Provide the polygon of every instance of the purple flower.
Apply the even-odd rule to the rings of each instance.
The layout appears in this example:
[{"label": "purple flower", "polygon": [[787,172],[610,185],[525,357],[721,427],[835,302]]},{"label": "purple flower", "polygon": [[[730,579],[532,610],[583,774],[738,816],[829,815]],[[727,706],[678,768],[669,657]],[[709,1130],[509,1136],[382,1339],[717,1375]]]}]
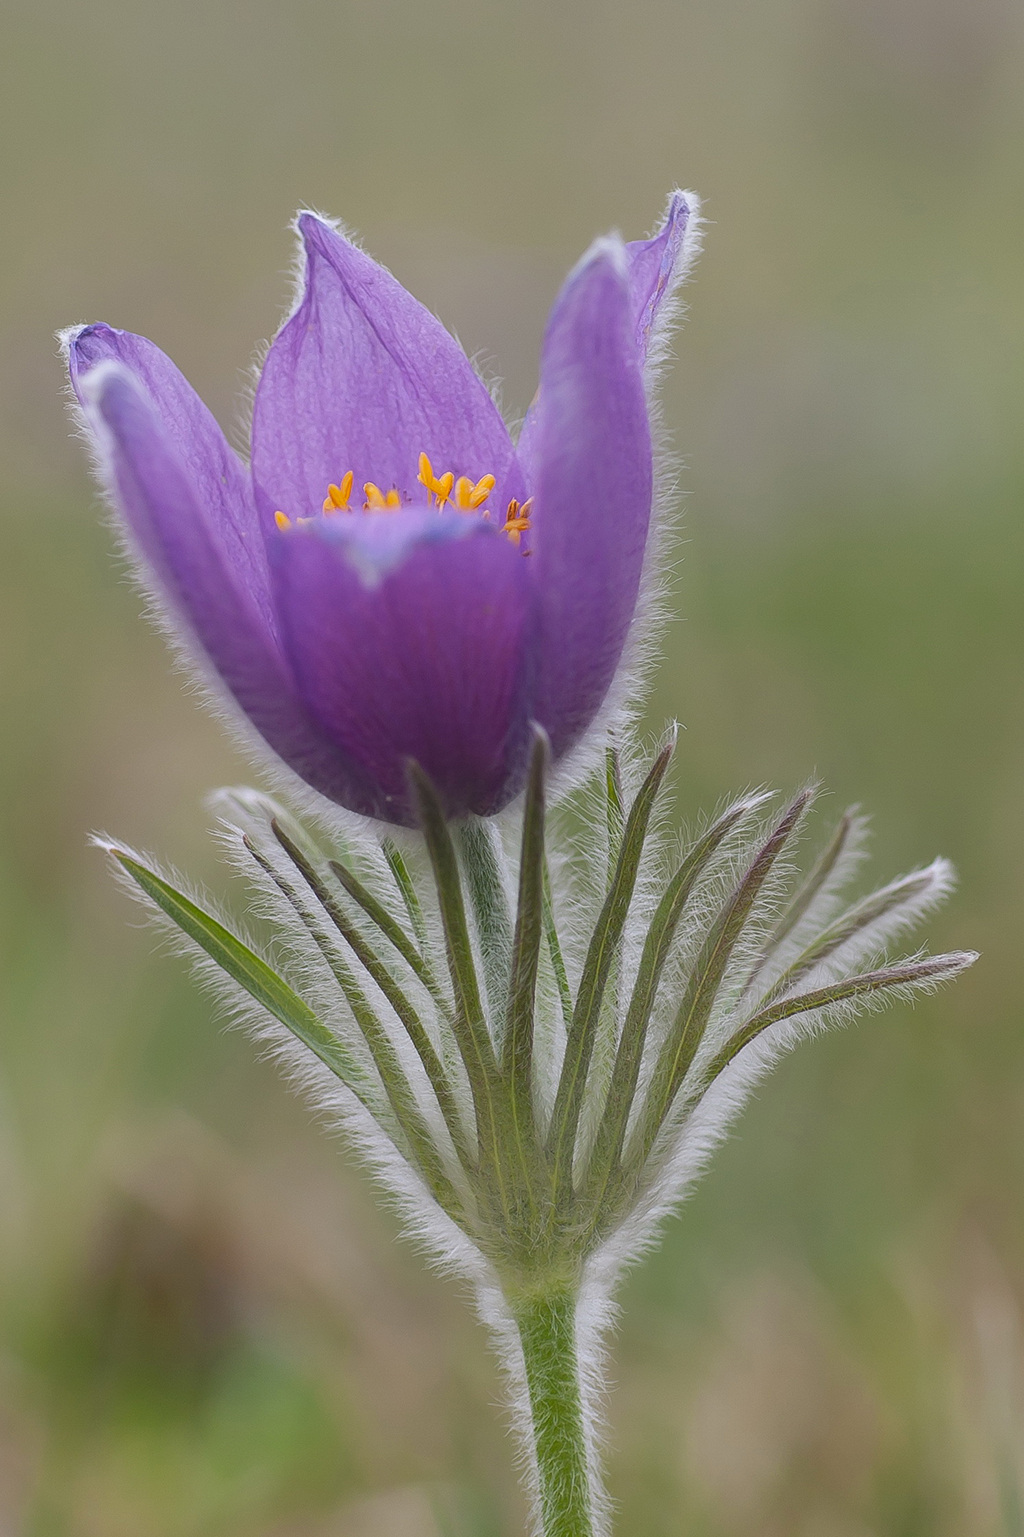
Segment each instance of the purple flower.
[{"label": "purple flower", "polygon": [[305,782],[344,807],[391,822],[409,823],[406,763],[415,758],[435,783],[450,815],[496,813],[522,789],[532,722],[546,729],[556,761],[574,748],[597,717],[618,669],[639,594],[652,506],[652,452],[644,369],[665,303],[692,247],[693,197],[676,193],[657,236],[642,242],[599,239],[569,276],[553,308],[543,346],[538,396],[515,445],[490,395],[451,336],[395,279],[322,218],[305,212],[296,221],[305,252],[304,292],[269,350],[255,394],[249,468],[233,452],[212,416],[170,360],[147,339],[100,324],[76,328],[67,336],[71,379],[96,444],[105,481],[157,590],[265,742]]}]

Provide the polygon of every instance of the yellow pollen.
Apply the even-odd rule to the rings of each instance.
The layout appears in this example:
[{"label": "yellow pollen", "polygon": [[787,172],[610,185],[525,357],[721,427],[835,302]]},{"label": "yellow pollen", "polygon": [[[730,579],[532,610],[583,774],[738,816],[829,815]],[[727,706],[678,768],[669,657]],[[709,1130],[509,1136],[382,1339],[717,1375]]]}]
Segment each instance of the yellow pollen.
[{"label": "yellow pollen", "polygon": [[455,479],[453,472],[447,472],[439,478],[435,476],[430,459],[424,452],[419,455],[419,468],[418,479],[436,499],[436,504],[440,509],[450,498]]},{"label": "yellow pollen", "polygon": [[385,495],[375,483],[369,482],[364,484],[363,488],[366,499],[364,506],[365,510],[376,511],[393,510],[401,507],[401,497],[399,491],[395,488],[391,488]]},{"label": "yellow pollen", "polygon": [[330,515],[340,511],[350,511],[348,504],[351,494],[353,482],[353,473],[350,469],[342,478],[340,485],[331,483],[328,488],[328,494],[322,505],[322,513]]},{"label": "yellow pollen", "polygon": [[275,522],[278,529],[283,531],[291,527],[291,519],[283,512],[279,510],[275,512]]},{"label": "yellow pollen", "polygon": [[455,485],[455,504],[461,510],[478,510],[493,489],[496,482],[494,475],[486,475],[474,484],[467,476],[460,476]]}]

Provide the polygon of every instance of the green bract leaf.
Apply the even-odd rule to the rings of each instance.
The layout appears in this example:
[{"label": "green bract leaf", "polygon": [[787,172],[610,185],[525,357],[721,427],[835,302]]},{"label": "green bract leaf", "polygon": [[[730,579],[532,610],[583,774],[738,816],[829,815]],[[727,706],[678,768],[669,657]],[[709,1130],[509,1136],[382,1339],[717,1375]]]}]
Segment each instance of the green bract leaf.
[{"label": "green bract leaf", "polygon": [[543,872],[543,916],[545,937],[566,1031],[571,1028],[573,1011],[572,996],[556,923],[548,863],[545,856]]},{"label": "green bract leaf", "polygon": [[533,1099],[533,1053],[535,996],[543,925],[545,810],[544,785],[548,754],[547,738],[539,733],[532,752],[524,809],[517,913],[507,1017],[504,1033],[502,1067],[509,1082],[513,1132],[527,1185],[533,1187],[537,1152]]},{"label": "green bract leaf", "polygon": [[839,982],[779,1001],[759,1011],[715,1055],[704,1074],[695,1100],[699,1098],[742,1049],[772,1025],[798,1014],[836,1006],[859,997],[886,991],[896,992],[950,979],[974,963],[977,958],[976,952],[954,952],[902,963],[846,978]]},{"label": "green bract leaf", "polygon": [[805,879],[795,891],[752,969],[748,981],[748,987],[779,947],[798,925],[835,870],[840,859],[848,847],[856,825],[856,807],[845,811],[831,838]]},{"label": "green bract leaf", "polygon": [[624,811],[620,757],[617,747],[610,747],[606,750],[605,773],[606,813],[608,837],[608,878],[610,883],[613,877],[621,846],[624,823]]},{"label": "green bract leaf", "polygon": [[784,812],[746,870],[712,926],[693,966],[679,1011],[657,1061],[641,1119],[630,1150],[630,1160],[636,1167],[645,1163],[667,1114],[700,1046],[720,986],[733,953],[768,876],[811,799],[811,789],[801,792]]},{"label": "green bract leaf", "polygon": [[653,807],[674,748],[674,739],[659,755],[639,791],[627,819],[612,882],[589,945],[567,1042],[548,1141],[556,1189],[566,1190],[571,1187],[573,1157],[581,1105],[606,983],[625,923],[636,882],[639,865]]},{"label": "green bract leaf", "polygon": [[365,1105],[373,1093],[361,1066],[339,1039],[318,1018],[314,1012],[267,963],[220,922],[164,878],[114,846],[108,852],[141,889],[190,939],[200,946],[211,959],[335,1073]]},{"label": "green bract leaf", "polygon": [[395,843],[389,838],[385,838],[382,843],[382,851],[404,902],[421,952],[425,953],[428,945],[428,931],[416,887],[404,857]]},{"label": "green bract leaf", "polygon": [[448,1019],[451,1014],[451,1008],[440,987],[428,961],[385,907],[363,884],[349,867],[334,859],[329,861],[329,869],[346,891],[376,925],[397,951],[430,994],[435,1004]]},{"label": "green bract leaf", "polygon": [[[410,1000],[353,923],[302,852],[275,820],[272,826],[275,836],[330,920],[390,1004],[412,1042],[427,1075],[459,1158],[468,1169],[474,1165],[463,1135],[459,1114],[445,1070]],[[422,1162],[436,1178],[438,1159],[433,1145],[423,1150],[430,1139],[390,1040],[374,1013],[365,1005],[366,1019],[356,1014],[383,1077],[385,1069],[398,1097],[391,1100]]]},{"label": "green bract leaf", "polygon": [[663,971],[684,910],[700,876],[729,832],[764,800],[765,796],[751,796],[734,804],[693,844],[667,888],[656,910],[646,938],[622,1032],[604,1110],[591,1157],[588,1179],[590,1201],[599,1204],[621,1151],[637,1083],[648,1026]]},{"label": "green bract leaf", "polygon": [[948,867],[943,860],[934,865],[903,877],[872,893],[844,911],[820,933],[772,985],[765,1001],[789,990],[817,966],[870,926],[898,913],[901,908],[909,907],[931,894],[942,892],[949,884]]},{"label": "green bract leaf", "polygon": [[497,1031],[502,1025],[507,1005],[513,938],[513,925],[498,856],[498,833],[492,822],[471,815],[453,824],[452,834],[459,856],[474,917],[490,1016]]},{"label": "green bract leaf", "polygon": [[[424,1175],[437,1199],[450,1211],[458,1211],[460,1203],[444,1170],[440,1156],[417,1104],[412,1087],[386,1030],[346,962],[313,913],[306,906],[299,892],[272,864],[246,834],[242,844],[291,904],[324,956],[366,1041],[394,1116],[403,1150]],[[271,826],[284,848],[288,840],[275,819]],[[295,847],[293,861],[301,873],[305,856]]]},{"label": "green bract leaf", "polygon": [[498,1067],[484,1012],[467,921],[458,862],[441,803],[429,778],[415,762],[409,766],[410,785],[427,846],[438,897],[445,937],[446,956],[455,999],[454,1034],[470,1083],[476,1117],[480,1151],[497,1184],[499,1199],[506,1205],[509,1197],[504,1183],[502,1095]]}]

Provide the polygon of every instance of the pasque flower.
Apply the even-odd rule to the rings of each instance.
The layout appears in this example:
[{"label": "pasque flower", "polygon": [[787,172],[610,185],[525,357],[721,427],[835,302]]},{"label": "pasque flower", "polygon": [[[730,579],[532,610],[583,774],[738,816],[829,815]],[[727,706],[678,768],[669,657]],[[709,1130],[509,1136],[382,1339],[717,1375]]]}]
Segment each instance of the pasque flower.
[{"label": "pasque flower", "polygon": [[539,391],[516,444],[467,356],[436,318],[332,224],[310,212],[298,216],[306,273],[297,305],[271,345],[256,387],[248,468],[174,364],[149,340],[100,323],[67,333],[70,376],[96,445],[101,472],[152,585],[267,745],[309,785],[343,807],[399,824],[412,821],[406,766],[416,760],[434,783],[448,815],[496,813],[523,789],[533,723],[545,728],[555,762],[575,748],[599,715],[622,661],[642,584],[654,498],[648,367],[669,298],[693,248],[695,198],[676,192],[655,237],[628,244],[613,236],[597,240],[568,278],[552,311],[543,345]]},{"label": "pasque flower", "polygon": [[[568,279],[547,326],[538,395],[516,444],[455,341],[389,275],[316,215],[298,219],[307,258],[304,293],[270,349],[255,395],[250,471],[173,365],[147,340],[98,325],[69,332],[70,367],[111,493],[159,590],[267,744],[305,781],[344,807],[421,828],[420,839],[339,814],[310,827],[286,805],[245,789],[221,795],[222,837],[276,943],[267,954],[150,860],[103,839],[119,873],[198,960],[204,975],[341,1125],[437,1261],[471,1282],[507,1374],[537,1531],[543,1537],[607,1537],[610,1514],[601,1479],[599,1436],[603,1349],[616,1283],[687,1191],[753,1085],[784,1050],[862,1007],[936,987],[974,962],[974,953],[892,955],[892,948],[949,890],[953,872],[942,860],[851,902],[842,893],[858,866],[864,821],[848,811],[801,878],[788,865],[814,794],[809,787],[772,812],[767,794],[743,795],[679,844],[666,834],[662,808],[672,743],[646,755],[628,730],[567,787],[549,773],[601,720],[623,664],[642,586],[655,498],[649,390],[668,298],[691,245],[693,199],[674,194],[661,232],[646,242],[597,241]],[[521,803],[498,821],[484,821],[523,791]]]}]

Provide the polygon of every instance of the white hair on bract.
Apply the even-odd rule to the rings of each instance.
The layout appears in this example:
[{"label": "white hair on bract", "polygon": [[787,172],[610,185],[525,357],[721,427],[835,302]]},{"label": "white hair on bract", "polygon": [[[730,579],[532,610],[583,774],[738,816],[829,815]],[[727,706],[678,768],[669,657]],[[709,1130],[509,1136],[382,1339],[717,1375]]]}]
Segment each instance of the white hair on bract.
[{"label": "white hair on bract", "polygon": [[801,1040],[848,1021],[858,1009],[931,990],[973,963],[973,953],[890,958],[890,949],[952,890],[953,872],[943,859],[849,903],[843,890],[862,863],[866,821],[853,809],[802,877],[792,855],[817,790],[808,785],[781,811],[766,790],[746,792],[680,838],[670,827],[663,780],[676,742],[673,731],[646,752],[630,737],[628,752],[608,757],[591,779],[546,808],[546,740],[538,735],[519,818],[451,831],[426,780],[419,783],[423,836],[392,840],[361,820],[313,826],[265,793],[234,787],[212,798],[221,842],[235,871],[249,882],[248,912],[274,937],[264,949],[201,894],[114,840],[99,839],[123,881],[192,959],[231,1021],[247,1029],[365,1165],[433,1266],[468,1283],[498,1352],[538,1534],[569,1472],[548,1469],[539,1450],[538,1360],[526,1358],[523,1300],[571,1292],[576,1479],[585,1478],[590,1532],[608,1532],[611,1510],[600,1477],[607,1338],[616,1316],[615,1291],[622,1273],[655,1243],[661,1225],[687,1195],[751,1091],[777,1059]]}]

